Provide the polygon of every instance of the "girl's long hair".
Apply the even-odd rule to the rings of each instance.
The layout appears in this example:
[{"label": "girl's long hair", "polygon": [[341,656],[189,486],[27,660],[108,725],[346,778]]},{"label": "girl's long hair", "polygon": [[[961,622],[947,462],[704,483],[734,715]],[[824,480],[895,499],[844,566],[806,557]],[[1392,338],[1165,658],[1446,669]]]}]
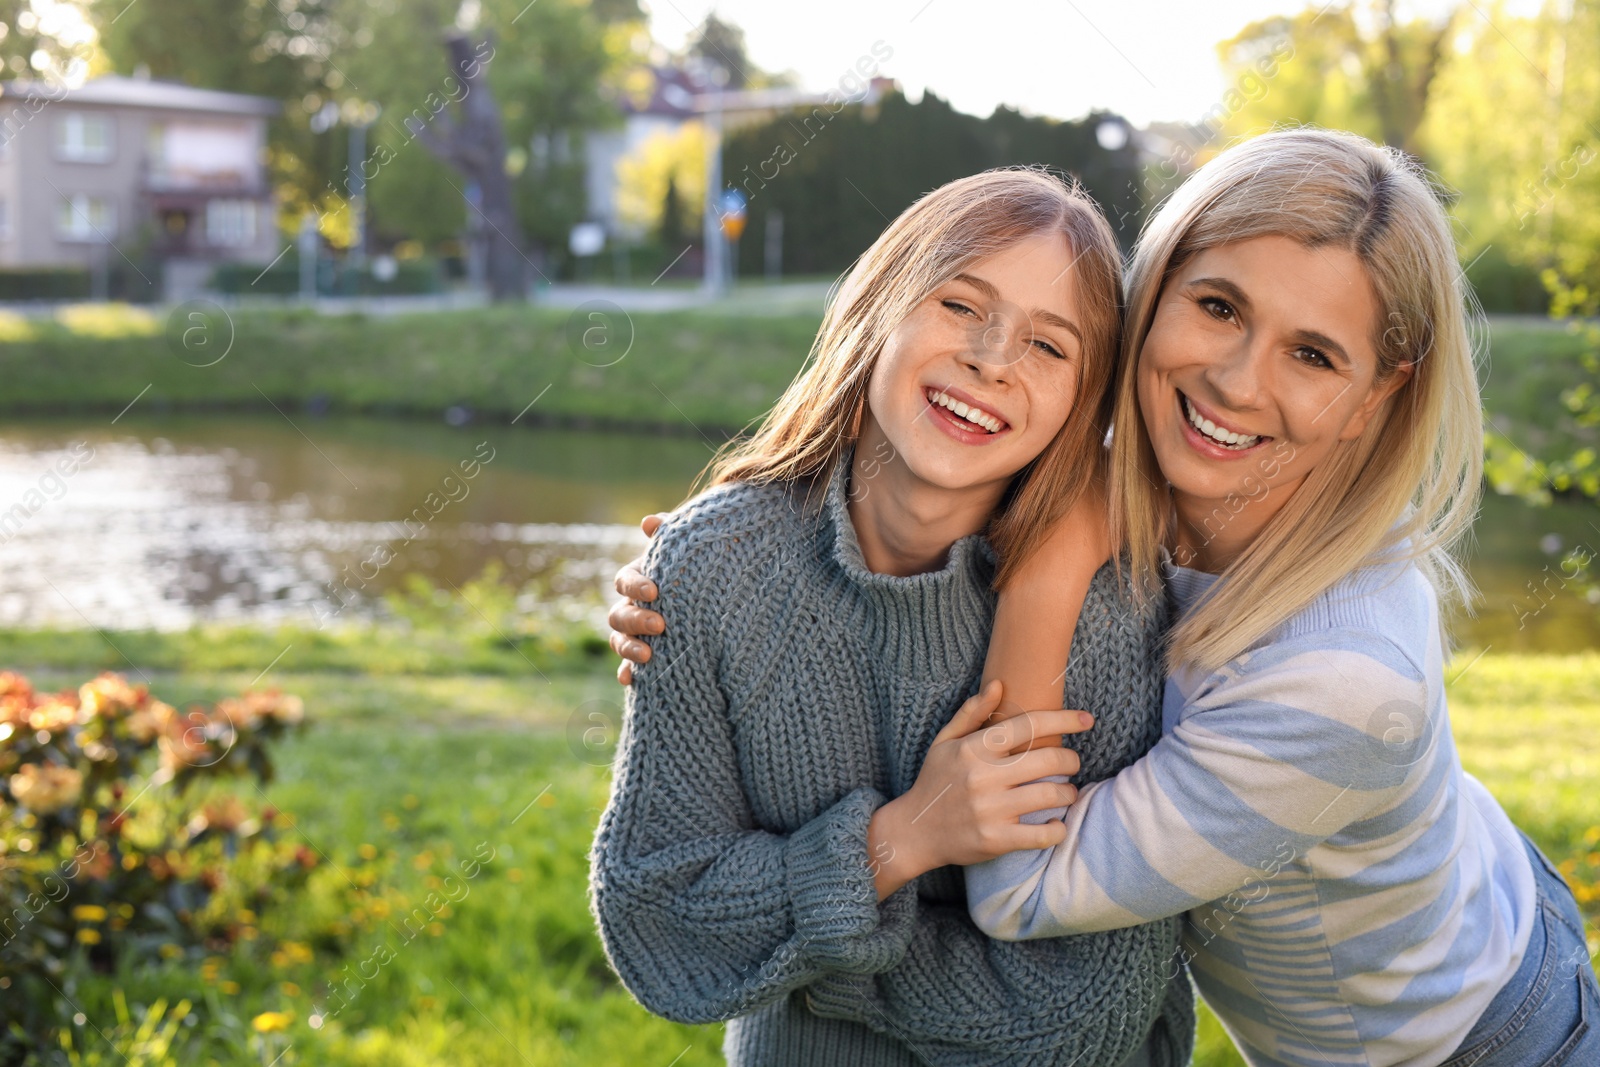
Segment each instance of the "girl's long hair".
[{"label": "girl's long hair", "polygon": [[1355,569],[1380,560],[1414,560],[1445,599],[1469,595],[1470,588],[1451,551],[1471,529],[1480,496],[1483,438],[1481,405],[1467,320],[1469,308],[1448,219],[1427,176],[1403,154],[1351,134],[1304,128],[1271,132],[1226,150],[1188,179],[1150,222],[1131,259],[1121,384],[1115,407],[1111,465],[1112,537],[1128,546],[1139,588],[1151,591],[1173,523],[1171,496],[1155,459],[1138,401],[1138,359],[1166,280],[1204,249],[1269,235],[1288,237],[1309,248],[1340,248],[1354,253],[1365,267],[1381,312],[1371,339],[1379,361],[1378,386],[1409,364],[1412,375],[1381,405],[1359,438],[1337,443],[1243,553],[1225,569],[1214,593],[1172,631],[1168,661],[1212,671],[1249,649]]},{"label": "girl's long hair", "polygon": [[923,196],[896,218],[840,281],[803,369],[750,434],[725,444],[702,474],[700,483],[803,481],[825,474],[857,437],[869,379],[892,330],[930,293],[975,262],[1038,234],[1064,235],[1071,249],[1083,343],[1075,402],[1066,422],[1043,452],[1021,471],[987,533],[1001,559],[995,585],[1004,586],[1026,554],[1085,492],[1105,478],[1104,440],[1121,334],[1121,258],[1111,229],[1096,205],[1082,189],[1038,168],[1002,168],[955,180]]}]

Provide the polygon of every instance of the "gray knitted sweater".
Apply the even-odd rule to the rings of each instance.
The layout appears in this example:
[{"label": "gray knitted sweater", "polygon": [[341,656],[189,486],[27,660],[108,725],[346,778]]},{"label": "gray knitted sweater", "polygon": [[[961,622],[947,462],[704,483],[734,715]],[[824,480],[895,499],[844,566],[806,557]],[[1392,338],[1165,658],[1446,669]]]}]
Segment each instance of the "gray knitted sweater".
[{"label": "gray knitted sweater", "polygon": [[[648,1010],[682,1022],[728,1021],[724,1050],[731,1065],[1116,1065],[1143,1046],[1159,1067],[1187,1064],[1194,1033],[1193,993],[1178,958],[1178,920],[1088,935],[1013,942],[990,940],[969,919],[961,867],[931,870],[879,903],[865,834],[874,809],[911,787],[934,736],[978,685],[992,622],[994,553],[980,535],[957,541],[943,570],[907,578],[868,572],[846,509],[848,452],[825,487],[733,484],[707,492],[677,511],[655,535],[646,558],[668,626],[631,686],[609,800],[591,852],[591,902],[608,958],[625,985]],[[1157,652],[1164,617],[1136,617],[1120,599],[1110,565],[1095,577],[1072,646],[1064,705],[1094,711],[1097,726],[1072,740],[1082,759],[1081,783],[1112,776],[1158,738],[1163,682]]]}]

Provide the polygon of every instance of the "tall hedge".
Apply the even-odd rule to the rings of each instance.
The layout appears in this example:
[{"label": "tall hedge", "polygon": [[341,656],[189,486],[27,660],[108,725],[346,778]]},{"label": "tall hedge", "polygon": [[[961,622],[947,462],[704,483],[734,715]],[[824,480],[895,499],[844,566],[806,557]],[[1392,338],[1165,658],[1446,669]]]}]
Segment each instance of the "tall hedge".
[{"label": "tall hedge", "polygon": [[762,272],[766,223],[774,208],[783,216],[782,266],[784,274],[828,274],[840,272],[874,240],[891,219],[921,195],[946,182],[993,166],[1040,163],[1078,177],[1103,207],[1125,245],[1131,241],[1143,216],[1137,191],[1138,159],[1131,141],[1114,152],[1101,147],[1096,131],[1103,122],[1126,124],[1113,114],[1093,113],[1076,122],[1036,118],[1002,107],[985,119],[961,113],[929,91],[916,103],[893,91],[874,105],[820,106],[790,113],[766,124],[737,131],[724,141],[723,182],[747,196],[749,220],[739,247],[739,274],[752,277]]}]

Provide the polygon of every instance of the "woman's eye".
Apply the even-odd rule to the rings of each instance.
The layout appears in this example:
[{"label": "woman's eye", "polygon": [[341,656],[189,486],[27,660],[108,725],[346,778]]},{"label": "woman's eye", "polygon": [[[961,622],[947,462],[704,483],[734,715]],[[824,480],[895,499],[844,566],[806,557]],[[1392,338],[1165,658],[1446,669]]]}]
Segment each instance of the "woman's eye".
[{"label": "woman's eye", "polygon": [[941,302],[944,307],[959,314],[964,314],[976,317],[976,312],[971,308],[955,300],[946,299]]},{"label": "woman's eye", "polygon": [[1231,305],[1221,298],[1213,297],[1203,297],[1197,302],[1214,317],[1224,321],[1233,321],[1235,313]]},{"label": "woman's eye", "polygon": [[1333,365],[1326,355],[1319,350],[1308,346],[1300,346],[1295,351],[1296,358],[1310,366],[1322,368],[1331,368]]},{"label": "woman's eye", "polygon": [[1065,359],[1064,355],[1051,344],[1043,339],[1034,339],[1032,343],[1047,354],[1058,359]]}]

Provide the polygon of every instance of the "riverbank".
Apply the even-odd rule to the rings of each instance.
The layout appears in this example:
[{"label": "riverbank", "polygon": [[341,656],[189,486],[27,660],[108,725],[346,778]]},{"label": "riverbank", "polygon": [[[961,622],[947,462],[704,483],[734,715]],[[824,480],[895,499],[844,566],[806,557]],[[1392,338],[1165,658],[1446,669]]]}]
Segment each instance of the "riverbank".
[{"label": "riverbank", "polygon": [[[382,876],[363,887],[363,908],[347,917],[357,933],[355,955],[277,953],[272,946],[324,903],[311,896],[274,901],[260,916],[261,943],[244,940],[203,962],[176,959],[148,968],[96,974],[80,947],[69,960],[79,1010],[102,1023],[104,1040],[132,1054],[139,1006],[185,999],[211,1006],[168,1057],[143,1059],[153,1067],[205,1061],[238,1067],[263,1062],[290,1043],[303,1061],[354,1067],[394,1062],[433,1067],[469,1061],[491,1067],[634,1063],[660,1056],[684,1067],[719,1064],[720,1026],[686,1027],[650,1016],[619,986],[607,967],[586,903],[587,851],[609,787],[608,758],[620,721],[624,693],[610,678],[610,655],[538,666],[506,648],[488,672],[468,641],[454,665],[439,626],[369,626],[325,646],[310,634],[240,628],[181,634],[13,631],[0,636],[0,662],[25,667],[41,687],[74,686],[116,657],[124,673],[178,707],[255,687],[278,686],[303,698],[311,729],[274,752],[279,774],[263,794],[246,791],[252,805],[268,801],[284,812],[289,833],[344,869],[376,867]],[[1554,858],[1579,894],[1594,938],[1600,913],[1600,832],[1590,800],[1600,758],[1588,741],[1600,704],[1600,655],[1518,656],[1463,654],[1449,673],[1452,726],[1463,763]],[[438,887],[433,872],[484,843],[496,857],[421,937],[402,938],[389,925]],[[1196,1067],[1235,1067],[1242,1063],[1212,1016],[1204,1011]],[[250,1019],[281,1012],[283,1031],[266,1037],[251,1032]],[[116,1026],[118,995],[135,1007],[133,1023]],[[320,1016],[337,986],[344,1005],[337,1016]],[[409,663],[399,653],[408,641],[429,647]],[[385,947],[384,965],[350,978]]]},{"label": "riverbank", "polygon": [[[722,439],[764,412],[802,365],[821,320],[816,312],[748,315],[713,309],[629,313],[595,300],[572,308],[503,306],[385,315],[324,315],[306,309],[222,308],[182,305],[161,319],[142,309],[107,306],[66,309],[49,319],[0,315],[0,414],[102,414],[115,418],[125,411],[259,411],[296,417],[326,413],[357,413],[585,427],[646,429]],[[1577,438],[1555,397],[1584,378],[1581,339],[1537,319],[1491,319],[1483,377],[1486,408],[1519,445],[1538,455],[1556,454]]]},{"label": "riverbank", "polygon": [[815,315],[733,316],[696,311],[629,313],[595,304],[568,310],[521,306],[382,316],[326,316],[306,311],[188,309],[200,317],[187,324],[185,305],[163,322],[136,308],[101,312],[74,325],[57,319],[22,323],[0,347],[0,413],[17,415],[230,410],[278,411],[292,417],[326,412],[484,419],[507,423],[652,429],[721,437],[735,431],[768,407],[806,357],[819,322]]}]

